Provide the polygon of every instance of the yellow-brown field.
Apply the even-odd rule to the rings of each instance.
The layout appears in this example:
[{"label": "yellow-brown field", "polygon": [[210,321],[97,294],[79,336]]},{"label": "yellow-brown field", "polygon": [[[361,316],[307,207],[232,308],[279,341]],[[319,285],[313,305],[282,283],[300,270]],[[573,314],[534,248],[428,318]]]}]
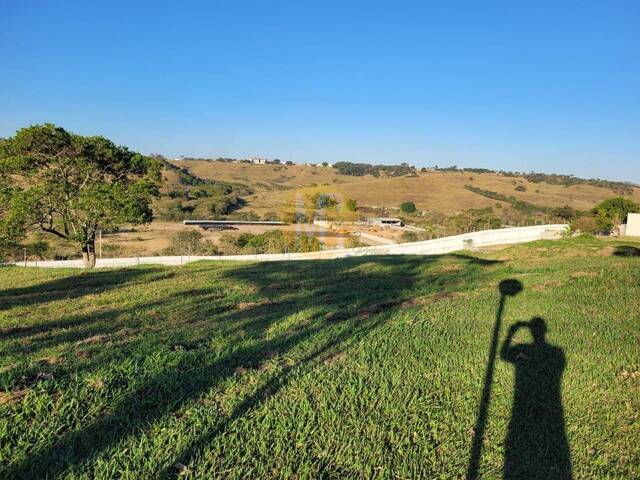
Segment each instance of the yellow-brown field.
[{"label": "yellow-brown field", "polygon": [[[496,201],[466,190],[464,186],[468,184],[542,206],[557,207],[567,205],[580,210],[587,210],[603,200],[618,195],[609,189],[587,185],[564,186],[529,182],[521,178],[509,177],[491,173],[420,172],[415,176],[395,177],[349,176],[337,174],[333,168],[305,166],[265,165],[196,161],[181,161],[174,164],[187,168],[196,175],[203,178],[241,183],[252,186],[257,193],[247,198],[245,209],[260,213],[270,211],[289,210],[296,200],[304,199],[318,191],[335,194],[354,199],[363,207],[396,207],[404,201],[413,201],[419,209],[442,213],[452,213],[472,208],[479,208],[496,205]],[[636,202],[640,201],[640,189],[636,188],[632,197]],[[526,187],[526,192],[514,191],[517,184]]]}]

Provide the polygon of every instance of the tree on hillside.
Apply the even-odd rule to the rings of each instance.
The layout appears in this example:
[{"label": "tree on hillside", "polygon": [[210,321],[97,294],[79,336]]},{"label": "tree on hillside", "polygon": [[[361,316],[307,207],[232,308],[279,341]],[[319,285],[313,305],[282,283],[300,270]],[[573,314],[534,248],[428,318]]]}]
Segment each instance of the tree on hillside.
[{"label": "tree on hillside", "polygon": [[415,202],[408,201],[407,202],[403,202],[400,206],[400,210],[404,213],[408,213],[408,214],[416,212],[416,207],[414,203]]},{"label": "tree on hillside", "polygon": [[357,209],[357,201],[354,199],[348,198],[345,203],[345,205],[348,211],[355,212]]},{"label": "tree on hillside", "polygon": [[602,202],[592,209],[592,212],[595,216],[599,226],[604,231],[609,231],[618,224],[627,222],[626,221],[628,214],[640,211],[640,207],[634,201],[621,197],[613,197]]},{"label": "tree on hillside", "polygon": [[80,247],[86,267],[95,267],[95,239],[98,231],[112,229],[123,224],[141,224],[152,220],[151,198],[159,193],[160,167],[156,161],[115,144],[101,136],[86,137],[74,134],[52,124],[44,124],[21,129],[12,137],[0,143],[0,187],[2,198],[0,213],[0,238],[5,243],[15,242],[33,231],[42,231],[75,243]]}]

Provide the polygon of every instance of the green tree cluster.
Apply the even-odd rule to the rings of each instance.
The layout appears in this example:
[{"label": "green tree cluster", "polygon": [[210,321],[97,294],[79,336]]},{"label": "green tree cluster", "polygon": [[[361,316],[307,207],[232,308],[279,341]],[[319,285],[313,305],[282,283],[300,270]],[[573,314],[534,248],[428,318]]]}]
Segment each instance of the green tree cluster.
[{"label": "green tree cluster", "polygon": [[152,218],[151,200],[157,195],[160,178],[160,166],[157,161],[116,145],[105,137],[76,135],[52,124],[43,124],[20,129],[13,137],[3,140],[0,145],[0,242],[6,244],[15,243],[33,231],[41,231],[77,244],[81,250],[86,268],[95,266],[95,241],[98,231],[112,229],[123,224],[139,224],[149,222]]}]

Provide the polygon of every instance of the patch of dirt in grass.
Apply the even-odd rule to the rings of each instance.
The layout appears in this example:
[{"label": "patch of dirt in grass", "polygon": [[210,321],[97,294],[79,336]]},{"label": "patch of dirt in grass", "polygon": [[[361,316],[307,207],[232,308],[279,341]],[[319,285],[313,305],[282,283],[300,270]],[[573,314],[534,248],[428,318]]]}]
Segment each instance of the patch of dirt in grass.
[{"label": "patch of dirt in grass", "polygon": [[599,274],[596,272],[595,272],[578,271],[571,274],[571,278],[582,278],[587,277],[592,278],[597,276]]},{"label": "patch of dirt in grass", "polygon": [[52,373],[41,372],[36,374],[32,374],[22,377],[18,383],[17,389],[25,389],[33,386],[40,382],[44,381],[53,380],[54,377]]},{"label": "patch of dirt in grass", "polygon": [[346,320],[352,316],[346,311],[342,310],[335,312],[330,312],[324,315],[325,322],[332,323],[343,321]]},{"label": "patch of dirt in grass", "polygon": [[95,335],[82,340],[81,340],[76,343],[77,345],[88,344],[94,344],[106,342],[109,338],[109,336],[107,335]]},{"label": "patch of dirt in grass", "polygon": [[93,388],[94,388],[98,390],[104,389],[105,385],[104,381],[100,378],[90,378],[88,379],[87,380],[87,384]]},{"label": "patch of dirt in grass", "polygon": [[238,366],[234,368],[234,373],[237,375],[241,375],[247,372],[247,370],[245,367],[241,366]]},{"label": "patch of dirt in grass", "polygon": [[323,361],[324,365],[329,366],[339,363],[341,363],[347,356],[348,355],[344,352],[341,352],[330,355]]},{"label": "patch of dirt in grass", "polygon": [[401,307],[406,307],[406,308],[430,304],[439,301],[448,299],[461,297],[466,296],[461,292],[438,292],[433,294],[414,298],[402,302]]},{"label": "patch of dirt in grass", "polygon": [[29,391],[29,388],[23,388],[21,389],[15,389],[10,392],[0,392],[0,405],[10,405],[14,404],[18,402],[26,396]]},{"label": "patch of dirt in grass", "polygon": [[396,307],[402,303],[395,301],[391,302],[387,302],[375,304],[366,307],[362,309],[358,313],[359,317],[367,318],[371,316]]},{"label": "patch of dirt in grass", "polygon": [[543,291],[549,288],[556,288],[560,287],[564,285],[564,282],[554,279],[549,279],[551,280],[546,280],[541,284],[532,285],[530,288],[537,291]]},{"label": "patch of dirt in grass", "polygon": [[246,310],[257,307],[262,306],[268,305],[272,303],[271,301],[267,299],[263,299],[263,300],[256,302],[240,302],[238,303],[236,308],[239,310]]},{"label": "patch of dirt in grass", "polygon": [[20,331],[20,327],[6,327],[4,328],[0,328],[0,336],[7,336],[12,335]]},{"label": "patch of dirt in grass", "polygon": [[447,265],[443,265],[436,269],[436,272],[447,273],[455,272],[459,271],[463,269],[463,266],[459,264],[445,264]]},{"label": "patch of dirt in grass", "polygon": [[638,368],[631,368],[629,369],[624,369],[619,373],[619,377],[623,379],[624,380],[640,380],[640,369]]},{"label": "patch of dirt in grass", "polygon": [[38,360],[38,362],[44,365],[55,365],[59,363],[60,363],[61,359],[59,356],[48,356],[50,357],[45,357]]}]

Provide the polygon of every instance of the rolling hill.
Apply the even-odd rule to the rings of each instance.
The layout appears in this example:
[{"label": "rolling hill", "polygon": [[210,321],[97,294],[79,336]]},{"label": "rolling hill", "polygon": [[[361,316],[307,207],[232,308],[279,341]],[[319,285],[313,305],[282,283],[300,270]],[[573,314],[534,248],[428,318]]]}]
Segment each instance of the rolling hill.
[{"label": "rolling hill", "polygon": [[[465,186],[470,186],[508,196],[533,204],[548,207],[561,207],[567,205],[577,210],[587,210],[606,198],[620,194],[609,188],[585,184],[567,186],[550,184],[545,182],[534,183],[522,177],[515,177],[494,173],[427,171],[399,177],[387,176],[376,177],[369,175],[359,177],[339,174],[334,168],[299,165],[261,165],[193,160],[171,162],[204,179],[247,185],[254,193],[245,197],[246,202],[237,212],[251,211],[260,215],[270,211],[289,210],[296,201],[318,192],[332,193],[339,197],[355,199],[360,207],[376,207],[395,208],[405,201],[413,201],[420,210],[444,214],[451,214],[466,210],[496,206],[496,201],[468,190]],[[628,197],[640,203],[640,188],[634,187]]]}]

